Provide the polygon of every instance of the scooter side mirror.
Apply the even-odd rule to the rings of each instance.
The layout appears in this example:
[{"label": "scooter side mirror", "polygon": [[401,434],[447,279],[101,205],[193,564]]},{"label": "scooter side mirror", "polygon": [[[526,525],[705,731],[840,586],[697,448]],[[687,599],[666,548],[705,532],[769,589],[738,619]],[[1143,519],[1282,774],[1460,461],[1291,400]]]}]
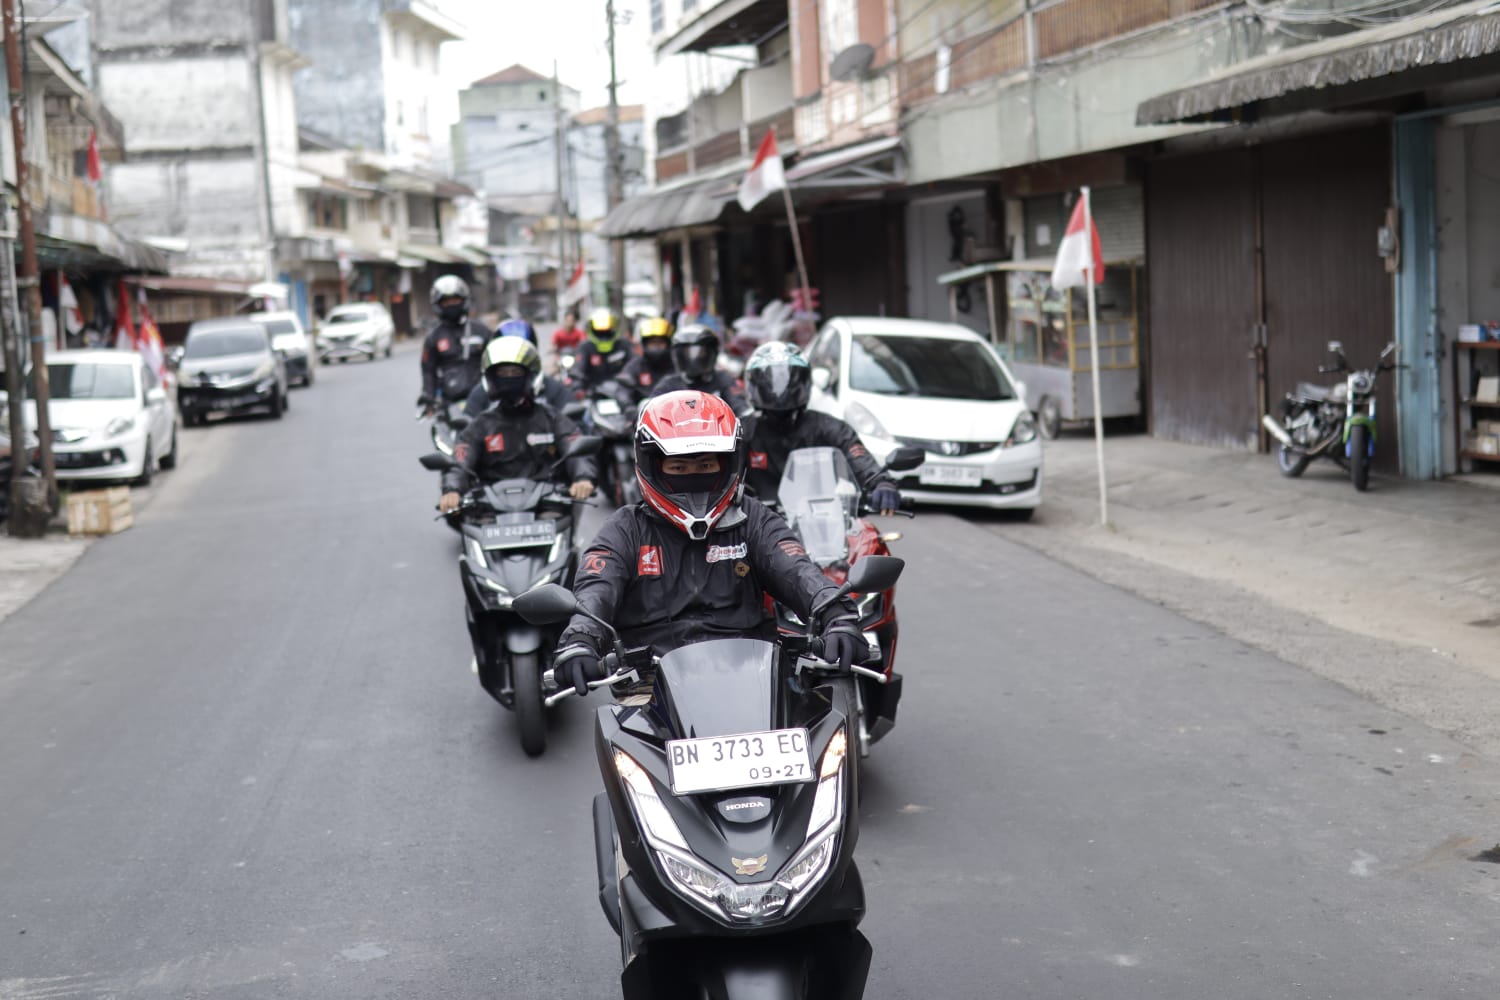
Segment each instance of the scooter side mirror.
[{"label": "scooter side mirror", "polygon": [[577,600],[571,591],[557,584],[544,584],[530,590],[514,599],[512,606],[517,613],[529,623],[535,625],[544,625],[564,622],[573,616],[578,610]]},{"label": "scooter side mirror", "polygon": [[439,452],[433,452],[420,457],[419,461],[423,468],[432,471],[444,471],[456,464],[452,458]]},{"label": "scooter side mirror", "polygon": [[855,592],[863,594],[887,590],[895,585],[904,568],[905,561],[899,557],[871,555],[857,560],[850,569],[845,583],[840,589],[841,594]]},{"label": "scooter side mirror", "polygon": [[913,470],[925,463],[926,453],[922,448],[915,446],[901,446],[890,452],[885,463],[884,468],[889,471],[902,472]]},{"label": "scooter side mirror", "polygon": [[450,426],[456,431],[461,431],[467,427],[471,422],[469,417],[465,416],[452,416],[449,421]]}]

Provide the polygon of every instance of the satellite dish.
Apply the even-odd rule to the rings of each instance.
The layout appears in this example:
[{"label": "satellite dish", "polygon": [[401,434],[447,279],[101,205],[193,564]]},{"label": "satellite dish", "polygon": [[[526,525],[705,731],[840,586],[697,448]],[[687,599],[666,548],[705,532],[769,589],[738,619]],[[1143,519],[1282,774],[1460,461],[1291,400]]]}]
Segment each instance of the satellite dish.
[{"label": "satellite dish", "polygon": [[864,43],[857,43],[838,53],[831,63],[830,72],[832,79],[839,81],[849,81],[861,78],[866,74],[875,57],[875,51],[872,46]]}]

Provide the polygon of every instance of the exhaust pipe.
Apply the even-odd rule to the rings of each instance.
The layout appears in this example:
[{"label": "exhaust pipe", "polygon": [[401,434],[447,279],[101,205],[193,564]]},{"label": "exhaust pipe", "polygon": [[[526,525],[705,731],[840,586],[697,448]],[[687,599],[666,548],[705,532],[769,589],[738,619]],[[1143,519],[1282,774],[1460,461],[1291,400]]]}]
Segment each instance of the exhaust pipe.
[{"label": "exhaust pipe", "polygon": [[1292,440],[1287,431],[1269,415],[1265,415],[1262,419],[1262,425],[1274,438],[1284,446],[1291,448],[1300,452],[1301,450]]}]

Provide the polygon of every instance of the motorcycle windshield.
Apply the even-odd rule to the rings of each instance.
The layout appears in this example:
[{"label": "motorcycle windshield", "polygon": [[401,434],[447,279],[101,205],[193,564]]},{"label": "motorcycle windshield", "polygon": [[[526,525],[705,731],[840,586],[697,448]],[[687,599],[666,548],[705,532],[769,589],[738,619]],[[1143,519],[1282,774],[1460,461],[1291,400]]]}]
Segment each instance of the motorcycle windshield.
[{"label": "motorcycle windshield", "polygon": [[845,555],[849,521],[857,512],[859,491],[853,480],[845,457],[839,450],[829,447],[796,449],[789,454],[778,490],[778,496],[788,523],[801,540],[811,559],[820,566],[842,560]]},{"label": "motorcycle windshield", "polygon": [[686,739],[768,731],[775,728],[776,645],[762,640],[736,638],[711,640],[684,646],[661,657],[657,685],[670,729]]}]

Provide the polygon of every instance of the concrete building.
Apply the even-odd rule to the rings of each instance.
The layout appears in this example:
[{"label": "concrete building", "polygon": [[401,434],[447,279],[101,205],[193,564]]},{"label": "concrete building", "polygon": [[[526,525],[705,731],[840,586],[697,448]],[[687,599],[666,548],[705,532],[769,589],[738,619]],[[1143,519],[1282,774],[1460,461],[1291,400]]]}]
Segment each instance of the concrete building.
[{"label": "concrete building", "polygon": [[276,0],[289,4],[290,43],[312,61],[296,75],[295,86],[299,123],[354,149],[385,155],[394,167],[444,169],[448,145],[438,123],[440,97],[446,89],[439,73],[441,44],[464,37],[461,25],[445,14],[438,3],[427,0]]},{"label": "concrete building", "polygon": [[295,155],[297,133],[290,75],[301,61],[288,44],[285,0],[140,0],[128,4],[92,0],[90,24],[95,90],[118,113],[133,150],[129,162],[113,165],[108,173],[115,221],[127,233],[182,249],[174,269],[183,275],[246,280],[274,277],[274,205],[292,197],[273,188],[290,180],[283,168]]}]

